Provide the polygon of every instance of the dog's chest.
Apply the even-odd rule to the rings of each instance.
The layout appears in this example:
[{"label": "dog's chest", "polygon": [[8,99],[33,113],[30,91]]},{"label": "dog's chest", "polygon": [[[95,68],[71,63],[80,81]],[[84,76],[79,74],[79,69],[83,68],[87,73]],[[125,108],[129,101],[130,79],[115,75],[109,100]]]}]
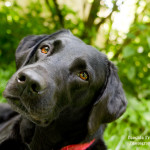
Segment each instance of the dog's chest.
[{"label": "dog's chest", "polygon": [[87,130],[86,126],[87,122],[87,119],[84,118],[81,122],[70,122],[68,121],[64,122],[56,121],[50,125],[51,126],[45,128],[37,127],[36,128],[35,134],[31,143],[31,145],[30,145],[32,150],[46,150],[51,148],[52,149],[56,150],[61,148],[67,145],[80,143],[80,142],[84,140],[87,134]]}]

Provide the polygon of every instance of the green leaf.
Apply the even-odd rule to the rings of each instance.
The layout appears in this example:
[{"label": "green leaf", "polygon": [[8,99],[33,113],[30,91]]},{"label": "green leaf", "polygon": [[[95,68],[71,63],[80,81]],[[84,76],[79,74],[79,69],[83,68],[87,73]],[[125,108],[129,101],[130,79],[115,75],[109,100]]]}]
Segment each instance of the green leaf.
[{"label": "green leaf", "polygon": [[131,39],[135,39],[137,37],[132,33],[127,33],[127,37]]},{"label": "green leaf", "polygon": [[145,112],[144,114],[143,112],[143,117],[146,121],[150,121],[150,112]]},{"label": "green leaf", "polygon": [[149,49],[150,47],[150,36],[147,36],[147,41]]},{"label": "green leaf", "polygon": [[134,49],[130,46],[126,46],[125,48],[124,46],[123,53],[123,57],[125,58],[133,56],[135,53]]},{"label": "green leaf", "polygon": [[130,66],[127,73],[127,76],[130,80],[134,78],[136,73],[136,70],[134,66]]}]

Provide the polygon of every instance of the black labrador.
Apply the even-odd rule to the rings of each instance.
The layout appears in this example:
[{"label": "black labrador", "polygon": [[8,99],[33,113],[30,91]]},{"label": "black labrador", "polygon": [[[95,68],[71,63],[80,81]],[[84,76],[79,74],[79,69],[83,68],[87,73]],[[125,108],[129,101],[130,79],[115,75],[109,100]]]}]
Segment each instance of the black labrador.
[{"label": "black labrador", "polygon": [[[107,149],[103,141],[103,133],[105,126],[105,124],[113,121],[120,117],[125,111],[127,102],[123,91],[121,83],[118,77],[116,67],[109,61],[105,55],[76,37],[68,30],[61,30],[51,35],[29,36],[24,38],[19,45],[16,51],[16,61],[17,71],[9,81],[3,94],[13,109],[22,116],[17,115],[8,125],[7,120],[15,116],[13,111],[9,107],[8,110],[9,114],[5,113],[6,109],[3,111],[0,119],[3,120],[3,128],[1,125],[0,135],[3,139],[0,145],[0,150],[14,149],[17,150],[25,150],[29,149],[34,150],[70,150],[76,149],[81,150],[103,150]],[[5,137],[6,131],[10,134]]]}]

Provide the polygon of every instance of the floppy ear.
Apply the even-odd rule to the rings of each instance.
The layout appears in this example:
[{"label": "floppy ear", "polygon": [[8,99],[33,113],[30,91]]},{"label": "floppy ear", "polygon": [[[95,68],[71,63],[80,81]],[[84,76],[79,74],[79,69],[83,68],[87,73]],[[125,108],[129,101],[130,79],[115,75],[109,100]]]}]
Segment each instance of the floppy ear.
[{"label": "floppy ear", "polygon": [[116,67],[109,61],[108,64],[108,69],[109,71],[106,83],[103,90],[103,93],[100,97],[96,102],[93,107],[89,118],[88,125],[88,129],[90,134],[93,134],[99,129],[100,125],[100,124],[112,122],[118,118],[125,112],[127,103],[121,83],[118,76]]},{"label": "floppy ear", "polygon": [[36,46],[44,39],[46,39],[44,38],[48,36],[46,35],[35,35],[31,36],[28,36],[22,39],[16,51],[15,57],[16,59],[16,66],[18,70],[21,67],[31,58],[35,51]]}]

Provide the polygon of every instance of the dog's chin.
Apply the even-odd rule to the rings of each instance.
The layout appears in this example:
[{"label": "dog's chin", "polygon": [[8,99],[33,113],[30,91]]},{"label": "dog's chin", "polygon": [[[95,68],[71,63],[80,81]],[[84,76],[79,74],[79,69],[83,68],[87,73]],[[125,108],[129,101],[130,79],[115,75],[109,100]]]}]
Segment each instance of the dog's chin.
[{"label": "dog's chin", "polygon": [[30,115],[26,116],[28,119],[37,125],[42,127],[46,127],[52,122],[48,119],[42,119],[44,118],[41,119],[40,117],[32,115],[31,113]]},{"label": "dog's chin", "polygon": [[37,115],[33,114],[29,112],[28,111],[25,106],[21,103],[19,98],[15,97],[17,98],[13,97],[12,99],[12,97],[10,98],[6,97],[6,98],[8,102],[11,106],[13,110],[14,110],[20,114],[24,117],[28,119],[32,122],[39,126],[44,127],[48,126],[52,121],[49,119],[44,117],[44,118]]},{"label": "dog's chin", "polygon": [[33,116],[32,114],[27,114],[29,115],[25,116],[27,118],[32,122],[39,126],[43,127],[47,127],[50,123],[51,125],[51,122],[53,122],[48,119],[41,118],[37,116]]}]

